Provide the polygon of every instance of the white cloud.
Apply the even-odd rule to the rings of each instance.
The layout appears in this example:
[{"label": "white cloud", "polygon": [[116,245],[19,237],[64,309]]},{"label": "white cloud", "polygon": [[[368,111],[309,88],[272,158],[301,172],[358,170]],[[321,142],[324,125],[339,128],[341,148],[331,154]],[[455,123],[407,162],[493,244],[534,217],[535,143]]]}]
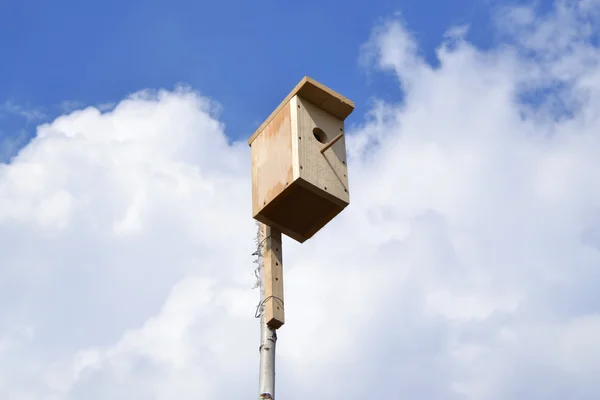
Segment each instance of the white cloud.
[{"label": "white cloud", "polygon": [[[582,9],[564,6],[541,21],[532,9],[507,12],[498,23],[514,43],[485,51],[464,40],[464,28],[453,29],[438,50],[440,67],[430,67],[420,55],[418,45],[401,22],[392,19],[376,29],[365,50],[373,68],[391,71],[400,80],[404,95],[402,104],[376,102],[365,123],[349,139],[352,206],[313,239],[301,245],[285,240],[286,324],[279,333],[277,389],[279,398],[366,398],[463,399],[598,398],[600,389],[596,378],[600,372],[600,299],[596,288],[600,272],[600,187],[596,179],[600,163],[599,79],[598,52],[579,25]],[[14,399],[172,399],[252,397],[257,390],[258,326],[253,316],[258,294],[252,288],[254,225],[250,217],[249,151],[244,141],[229,145],[213,102],[186,89],[138,93],[104,114],[92,107],[65,115],[40,127],[36,138],[8,165],[0,165],[0,294],[0,397]],[[548,94],[525,105],[523,97],[550,87]],[[552,32],[571,32],[557,43]],[[587,1],[586,13],[595,6]]]}]

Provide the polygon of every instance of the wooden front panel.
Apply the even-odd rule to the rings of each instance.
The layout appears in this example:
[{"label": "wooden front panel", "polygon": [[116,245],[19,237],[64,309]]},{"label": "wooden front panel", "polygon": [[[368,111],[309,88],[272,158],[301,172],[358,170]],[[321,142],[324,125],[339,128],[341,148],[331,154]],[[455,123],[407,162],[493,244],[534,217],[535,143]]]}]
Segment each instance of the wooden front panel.
[{"label": "wooden front panel", "polygon": [[[346,206],[349,202],[349,192],[346,159],[345,138],[343,137],[322,154],[320,150],[344,129],[344,122],[319,108],[303,98],[298,97],[297,135],[300,138],[298,148],[299,177],[312,184],[316,193],[327,192],[339,205]],[[324,141],[320,142],[313,134],[313,128],[320,128],[325,135]]]},{"label": "wooden front panel", "polygon": [[270,203],[291,183],[293,178],[292,155],[292,141],[290,109],[289,104],[280,110],[277,114],[256,138],[252,144],[252,181],[253,215],[255,216],[266,206]]}]

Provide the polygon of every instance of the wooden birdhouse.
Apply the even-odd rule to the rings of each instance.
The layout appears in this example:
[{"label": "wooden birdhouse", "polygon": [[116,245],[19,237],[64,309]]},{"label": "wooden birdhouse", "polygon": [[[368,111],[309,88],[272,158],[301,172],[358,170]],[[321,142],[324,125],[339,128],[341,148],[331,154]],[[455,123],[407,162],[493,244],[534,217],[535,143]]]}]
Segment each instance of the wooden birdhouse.
[{"label": "wooden birdhouse", "polygon": [[302,243],[310,238],[344,209],[349,203],[349,193],[344,132],[344,121],[354,110],[353,102],[310,78],[305,76],[249,139],[252,157],[252,186],[253,218]]}]

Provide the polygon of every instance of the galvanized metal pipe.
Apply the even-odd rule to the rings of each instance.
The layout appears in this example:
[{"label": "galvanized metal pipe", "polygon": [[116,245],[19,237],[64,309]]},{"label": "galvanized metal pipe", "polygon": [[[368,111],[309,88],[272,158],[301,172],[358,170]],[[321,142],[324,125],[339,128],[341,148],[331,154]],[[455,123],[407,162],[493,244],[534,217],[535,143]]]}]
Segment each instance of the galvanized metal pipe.
[{"label": "galvanized metal pipe", "polygon": [[262,317],[261,318],[261,334],[260,357],[259,393],[259,400],[270,399],[275,399],[275,359],[277,335],[275,330],[267,326]]}]

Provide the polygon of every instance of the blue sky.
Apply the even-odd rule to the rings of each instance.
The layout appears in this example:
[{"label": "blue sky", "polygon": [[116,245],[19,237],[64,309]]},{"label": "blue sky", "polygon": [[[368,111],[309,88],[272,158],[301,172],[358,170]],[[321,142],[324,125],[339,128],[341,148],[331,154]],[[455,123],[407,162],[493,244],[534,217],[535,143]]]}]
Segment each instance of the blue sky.
[{"label": "blue sky", "polygon": [[[251,215],[250,149],[244,141],[299,80],[307,74],[353,99],[357,105],[346,140],[351,205],[303,245],[283,237],[286,323],[277,334],[277,397],[288,400],[311,398],[318,392],[322,399],[397,398],[463,400],[600,399],[600,234],[600,45],[600,0],[559,0],[534,3],[466,0],[356,3],[342,7],[333,2],[210,3],[190,2],[0,2],[0,399],[112,400],[235,399],[251,397],[257,388],[259,325],[254,315],[259,296],[255,283],[256,224]],[[442,41],[449,27],[469,24],[467,36]],[[360,66],[361,47],[371,51],[368,67]],[[222,103],[222,115],[208,113],[212,100]],[[162,89],[150,95],[129,96],[144,89]],[[172,90],[181,82],[192,90]]]},{"label": "blue sky", "polygon": [[[8,102],[22,110],[40,110],[48,121],[70,107],[115,102],[133,92],[147,88],[172,88],[179,83],[186,84],[221,103],[227,134],[234,139],[247,137],[303,75],[308,75],[341,92],[356,102],[358,110],[347,122],[360,122],[372,96],[393,100],[401,98],[393,77],[380,74],[368,74],[359,65],[359,46],[369,38],[372,29],[381,20],[399,12],[420,43],[429,61],[435,62],[434,50],[446,29],[453,25],[470,24],[469,40],[483,47],[493,41],[489,26],[490,12],[497,3],[483,0],[442,1],[438,0],[410,1],[379,0],[367,2],[342,2],[329,0],[296,2],[200,1],[93,1],[60,0],[56,1],[3,2],[0,6],[0,104]],[[33,133],[35,125],[19,114],[7,112],[6,106],[2,118],[0,138],[16,140]]]}]

